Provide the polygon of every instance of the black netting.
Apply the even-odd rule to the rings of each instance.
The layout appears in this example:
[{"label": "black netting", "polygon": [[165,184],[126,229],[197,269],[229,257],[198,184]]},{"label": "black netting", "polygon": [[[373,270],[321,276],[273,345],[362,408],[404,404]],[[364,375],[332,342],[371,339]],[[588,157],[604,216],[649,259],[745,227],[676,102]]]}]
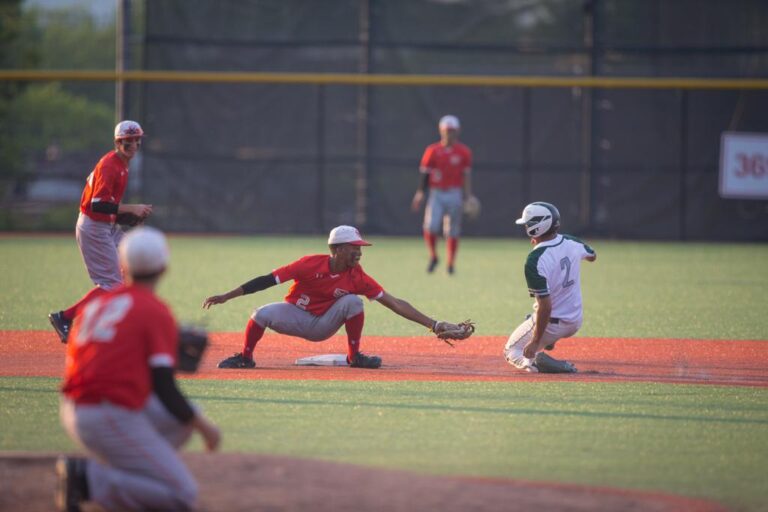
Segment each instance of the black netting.
[{"label": "black netting", "polygon": [[[675,239],[768,240],[768,201],[721,200],[717,191],[720,134],[724,131],[768,132],[768,91],[655,89],[515,88],[496,87],[150,83],[135,87],[148,137],[145,146],[142,191],[145,200],[157,205],[157,222],[172,230],[295,233],[321,232],[341,223],[357,224],[368,232],[416,235],[421,230],[421,215],[410,212],[410,201],[417,184],[419,159],[425,147],[437,139],[436,121],[448,112],[462,119],[462,140],[474,150],[474,189],[484,205],[481,220],[466,223],[466,233],[474,235],[521,235],[512,222],[527,201],[547,200],[558,204],[569,232],[616,237]],[[621,0],[512,2],[505,0],[444,1],[430,0],[290,0],[219,2],[196,0],[147,1],[144,63],[150,70],[421,74],[694,77],[766,77],[768,69],[768,3],[756,0],[725,2],[717,0]]]}]

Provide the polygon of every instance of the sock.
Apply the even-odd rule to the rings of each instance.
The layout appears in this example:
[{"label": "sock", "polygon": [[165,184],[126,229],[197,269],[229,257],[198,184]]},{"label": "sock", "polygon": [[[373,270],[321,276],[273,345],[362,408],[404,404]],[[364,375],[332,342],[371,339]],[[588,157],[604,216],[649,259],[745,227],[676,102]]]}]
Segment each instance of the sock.
[{"label": "sock", "polygon": [[348,342],[348,353],[347,358],[348,362],[351,362],[353,358],[359,351],[360,339],[361,339],[364,323],[364,311],[344,321],[347,334]]},{"label": "sock", "polygon": [[92,299],[107,293],[107,290],[100,287],[96,286],[87,293],[76,303],[67,309],[63,311],[63,317],[67,320],[72,321],[76,315],[80,307]]},{"label": "sock", "polygon": [[436,249],[437,235],[425,230],[423,234],[424,239],[427,245],[431,260],[437,259]]},{"label": "sock", "polygon": [[253,359],[253,352],[257,343],[262,337],[265,331],[265,329],[258,324],[250,317],[245,330],[245,339],[242,354],[245,359]]},{"label": "sock", "polygon": [[446,242],[447,246],[447,257],[448,261],[447,263],[449,267],[453,267],[458,247],[459,239],[456,237],[448,237]]}]

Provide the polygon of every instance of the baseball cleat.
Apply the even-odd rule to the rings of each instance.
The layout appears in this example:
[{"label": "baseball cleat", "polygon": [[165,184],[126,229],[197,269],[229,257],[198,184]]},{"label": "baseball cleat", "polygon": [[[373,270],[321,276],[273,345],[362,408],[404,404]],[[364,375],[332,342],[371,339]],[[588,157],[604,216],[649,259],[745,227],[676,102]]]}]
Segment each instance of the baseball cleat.
[{"label": "baseball cleat", "polygon": [[434,272],[434,271],[437,266],[439,262],[438,258],[432,258],[429,263],[427,268],[427,272],[430,273]]},{"label": "baseball cleat", "polygon": [[536,356],[533,365],[537,368],[540,373],[576,373],[577,369],[572,363],[562,360],[555,359],[544,352],[539,352]]},{"label": "baseball cleat", "polygon": [[358,368],[375,369],[379,368],[382,363],[382,359],[377,356],[369,356],[359,352],[353,357],[352,361],[348,361],[350,367]]},{"label": "baseball cleat", "polygon": [[66,343],[72,325],[72,321],[64,318],[63,311],[60,311],[56,313],[51,313],[47,316],[50,322],[56,332],[59,336],[62,343]]},{"label": "baseball cleat", "polygon": [[242,353],[237,353],[232,356],[223,360],[218,363],[217,367],[221,369],[251,369],[255,368],[255,361],[252,359],[247,359],[243,357]]},{"label": "baseball cleat", "polygon": [[89,496],[88,486],[86,476],[86,459],[82,458],[60,456],[56,462],[57,486],[55,498],[57,509],[61,512],[80,512],[80,503],[88,500]]},{"label": "baseball cleat", "polygon": [[453,275],[455,271],[454,267],[453,265],[449,265],[447,268],[447,272],[449,275]]}]

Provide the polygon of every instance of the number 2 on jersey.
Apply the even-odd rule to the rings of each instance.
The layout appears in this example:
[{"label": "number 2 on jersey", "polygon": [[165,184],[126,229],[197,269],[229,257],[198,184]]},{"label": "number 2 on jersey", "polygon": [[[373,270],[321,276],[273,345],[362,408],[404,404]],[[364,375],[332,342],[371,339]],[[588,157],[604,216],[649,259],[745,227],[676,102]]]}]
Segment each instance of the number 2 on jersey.
[{"label": "number 2 on jersey", "polygon": [[564,281],[563,279],[562,287],[565,288],[572,286],[574,284],[574,280],[570,280],[571,262],[568,257],[564,257],[560,260],[560,264],[561,270],[566,270]]},{"label": "number 2 on jersey", "polygon": [[117,296],[106,303],[100,298],[93,300],[87,304],[83,311],[83,316],[75,342],[79,345],[81,345],[89,341],[98,342],[111,342],[115,334],[115,325],[125,317],[132,305],[132,297],[126,294]]}]

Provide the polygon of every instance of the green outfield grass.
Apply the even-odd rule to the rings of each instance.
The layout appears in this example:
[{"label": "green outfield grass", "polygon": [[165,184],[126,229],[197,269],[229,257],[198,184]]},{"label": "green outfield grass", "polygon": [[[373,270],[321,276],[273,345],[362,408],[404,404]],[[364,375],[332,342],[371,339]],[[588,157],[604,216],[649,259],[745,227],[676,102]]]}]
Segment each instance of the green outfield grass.
[{"label": "green outfield grass", "polygon": [[[589,240],[598,253],[598,262],[584,265],[582,278],[585,304],[585,321],[580,336],[751,339],[768,339],[768,244],[711,244],[641,243]],[[391,293],[405,299],[432,316],[457,321],[470,317],[477,321],[479,335],[507,335],[531,308],[521,268],[530,246],[523,240],[465,239],[461,244],[457,274],[449,278],[441,267],[433,276],[425,273],[426,251],[418,238],[371,237],[375,245],[364,249],[363,267]],[[199,322],[216,331],[241,331],[253,307],[281,299],[289,285],[280,285],[255,295],[243,297],[211,311],[202,311],[199,306],[207,295],[224,292],[258,275],[262,275],[305,254],[326,252],[325,237],[255,237],[172,238],[172,266],[159,291],[182,320]],[[46,313],[68,306],[91,287],[73,237],[12,237],[0,239],[0,290],[0,329],[48,329]],[[376,303],[366,310],[366,333],[384,335],[423,335],[423,328],[401,319]]]},{"label": "green outfield grass", "polygon": [[[309,457],[433,473],[529,479],[661,491],[718,500],[736,510],[763,511],[768,498],[763,479],[768,470],[768,390],[761,388],[625,383],[515,383],[272,381],[184,381],[181,386],[224,428],[225,450]],[[584,265],[585,324],[579,336],[732,339],[768,340],[768,245],[641,243],[589,240],[599,254],[597,263]],[[476,319],[481,335],[506,336],[531,308],[521,269],[529,246],[522,240],[466,239],[462,243],[456,276],[425,274],[426,252],[418,238],[373,237],[374,246],[364,249],[364,268],[395,295],[406,299],[430,315],[451,320]],[[288,289],[285,284],[204,312],[199,306],[205,296],[222,292],[308,253],[326,252],[324,237],[172,237],[172,268],[159,290],[182,320],[199,322],[216,331],[241,331],[252,307],[281,299]],[[71,303],[91,287],[72,237],[0,237],[0,329],[49,329],[46,314]],[[58,451],[75,449],[58,424],[57,378],[0,378],[0,450]],[[376,303],[366,309],[366,333],[377,335],[424,335],[423,329],[395,315]]]},{"label": "green outfield grass", "polygon": [[[184,381],[182,388],[225,428],[224,450],[289,455],[440,474],[454,474],[562,482],[659,491],[718,500],[738,510],[763,510],[766,496],[764,477],[768,458],[768,399],[764,389],[710,386],[641,384],[398,382],[234,381]],[[55,415],[58,399],[57,380],[46,378],[0,378],[0,424],[0,450],[63,451],[76,449],[58,425]]]}]

